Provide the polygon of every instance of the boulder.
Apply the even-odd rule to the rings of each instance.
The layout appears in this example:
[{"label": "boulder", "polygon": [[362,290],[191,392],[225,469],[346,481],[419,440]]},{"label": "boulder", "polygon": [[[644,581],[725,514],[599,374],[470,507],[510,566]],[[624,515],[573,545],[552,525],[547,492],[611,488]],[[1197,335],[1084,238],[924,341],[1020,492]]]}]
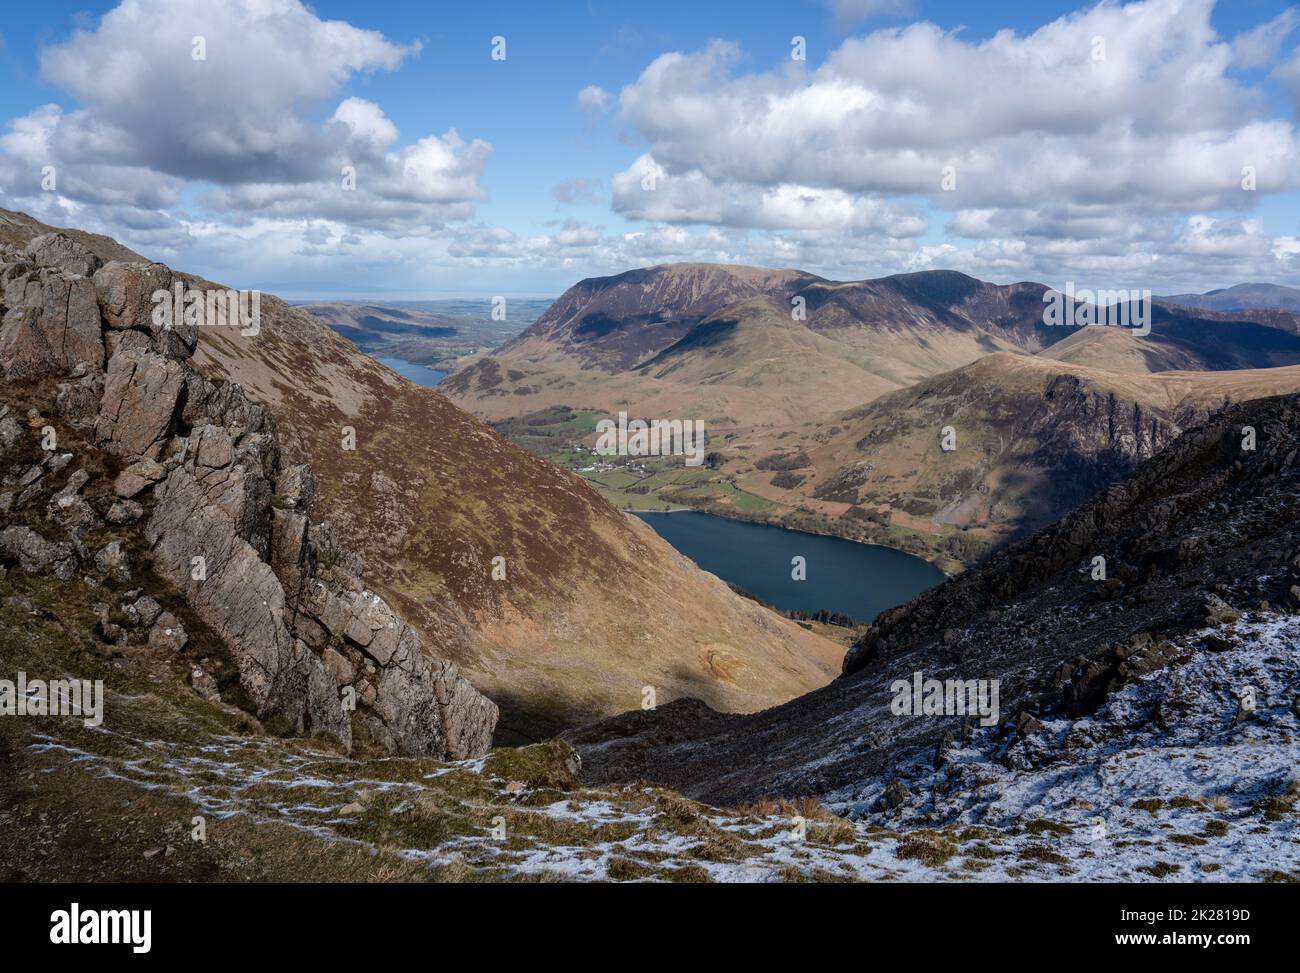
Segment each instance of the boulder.
[{"label": "boulder", "polygon": [[155,599],[148,595],[141,595],[132,605],[143,625],[152,627],[162,612],[161,606]]},{"label": "boulder", "polygon": [[183,402],[182,396],[185,389],[185,372],[180,363],[149,352],[132,351],[115,355],[109,364],[96,432],[97,441],[111,452],[133,460],[139,458],[158,459],[163,445],[169,437]]},{"label": "boulder", "polygon": [[907,803],[911,796],[905,785],[895,777],[889,781],[881,795],[872,808],[876,811],[889,811],[897,809]]},{"label": "boulder", "polygon": [[116,525],[128,525],[137,522],[143,514],[143,508],[141,504],[131,500],[117,500],[112,505],[105,516],[108,523]]},{"label": "boulder", "polygon": [[96,566],[100,572],[112,579],[124,583],[128,582],[131,577],[131,569],[129,557],[122,540],[114,540],[97,552],[94,559]]},{"label": "boulder", "polygon": [[58,269],[72,275],[90,277],[103,263],[95,254],[82,244],[62,233],[56,232],[38,236],[29,241],[25,250],[26,256],[37,266]]},{"label": "boulder", "polygon": [[183,315],[176,315],[174,307],[169,321],[154,313],[162,301],[173,301],[176,279],[169,268],[159,263],[134,263],[115,261],[102,266],[95,274],[93,282],[100,310],[109,329],[141,331],[151,337],[154,351],[172,359],[186,359],[193,353],[197,342],[197,326],[184,322]]},{"label": "boulder", "polygon": [[165,477],[167,472],[165,467],[151,459],[145,459],[130,465],[118,475],[114,483],[114,493],[124,499],[132,499]]},{"label": "boulder", "polygon": [[157,616],[152,626],[148,640],[150,647],[158,651],[169,653],[176,653],[181,651],[188,642],[188,636],[184,628],[171,612],[164,612]]},{"label": "boulder", "polygon": [[96,372],[103,371],[105,358],[98,307],[95,301],[93,284],[86,278],[70,277],[58,271],[43,270],[9,283],[5,292],[5,304],[9,307],[0,323],[0,366],[8,380],[28,380],[44,376],[65,374],[80,365]]},{"label": "boulder", "polygon": [[352,664],[344,655],[332,647],[326,647],[322,653],[322,660],[336,687],[339,688],[351,684],[355,676]]},{"label": "boulder", "polygon": [[38,574],[52,573],[61,580],[70,580],[75,574],[77,562],[74,548],[68,542],[51,542],[29,528],[20,526],[9,526],[0,531],[0,554],[17,561],[22,570],[29,573]]}]

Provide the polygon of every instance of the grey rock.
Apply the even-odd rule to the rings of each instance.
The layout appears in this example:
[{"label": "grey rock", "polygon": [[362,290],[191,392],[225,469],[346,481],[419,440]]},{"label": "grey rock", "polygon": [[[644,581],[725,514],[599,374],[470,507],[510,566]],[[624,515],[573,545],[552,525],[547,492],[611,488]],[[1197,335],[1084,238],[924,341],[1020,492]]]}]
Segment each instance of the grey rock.
[{"label": "grey rock", "polygon": [[23,435],[23,427],[15,416],[6,414],[0,417],[0,458],[2,458],[17,445]]},{"label": "grey rock", "polygon": [[190,685],[200,697],[208,701],[220,701],[220,696],[216,680],[200,666],[192,666],[190,674]]},{"label": "grey rock", "polygon": [[110,451],[133,460],[138,458],[157,459],[172,430],[181,406],[185,383],[185,371],[180,363],[152,353],[133,351],[115,355],[109,364],[96,434],[98,442]]},{"label": "grey rock", "polygon": [[97,552],[94,558],[96,566],[100,572],[114,580],[125,583],[131,579],[131,565],[124,543],[120,540],[114,540]]},{"label": "grey rock", "polygon": [[142,505],[132,500],[120,500],[114,502],[106,514],[106,520],[110,523],[116,525],[128,525],[137,522],[143,514],[143,509]]},{"label": "grey rock", "polygon": [[24,380],[67,373],[82,363],[95,371],[103,371],[105,354],[93,285],[88,279],[71,277],[56,271],[43,270],[23,279],[20,291],[15,281],[5,288],[5,303],[8,309],[0,323],[0,368],[9,380]]},{"label": "grey rock", "polygon": [[28,242],[25,252],[28,258],[38,266],[58,269],[77,276],[90,277],[103,263],[96,255],[85,246],[62,233],[55,232],[38,236]]},{"label": "grey rock", "polygon": [[[64,453],[48,454],[43,463],[46,472],[53,474],[60,472],[70,464],[73,458],[73,453]],[[85,479],[82,483],[84,486]],[[88,474],[86,478],[88,481]]]},{"label": "grey rock", "polygon": [[[419,636],[381,598],[363,589],[361,556],[341,546],[329,525],[310,521],[316,486],[308,466],[282,466],[275,422],[234,383],[209,381],[189,364],[198,330],[182,321],[155,319],[155,293],[169,291],[179,278],[161,264],[111,262],[102,266],[66,237],[53,236],[0,267],[5,315],[0,331],[0,366],[7,377],[64,376],[56,400],[60,417],[128,464],[116,478],[107,520],[122,529],[138,523],[153,571],[174,588],[229,652],[243,704],[275,731],[330,736],[350,749],[354,719],[360,719],[378,748],[443,758],[479,756],[490,748],[498,710],[447,662],[428,653]],[[50,516],[67,528],[73,543],[54,544],[25,528],[0,533],[0,551],[29,569],[74,574],[78,549],[100,505],[82,498],[83,478],[75,473],[51,505]],[[149,596],[124,597],[119,608],[131,626],[143,626],[154,651],[180,652],[190,641],[180,621]],[[118,538],[93,556],[98,571],[125,584],[131,571],[126,543]],[[39,467],[9,477],[3,506],[18,507],[48,483]],[[10,450],[27,433],[18,417],[0,413],[0,450]],[[112,642],[127,638],[104,604],[98,627]],[[338,689],[355,684],[364,713],[344,711]],[[190,680],[201,695],[213,690],[208,669]],[[198,579],[191,572],[194,558],[202,556],[207,571]],[[363,663],[368,675],[358,682],[355,661]]]},{"label": "grey rock", "polygon": [[47,518],[59,524],[71,536],[82,538],[87,532],[98,528],[102,524],[88,501],[77,493],[80,487],[71,483],[52,497],[48,505]]},{"label": "grey rock", "polygon": [[283,498],[287,506],[299,509],[308,509],[313,505],[315,494],[315,479],[309,466],[300,464],[287,467],[281,471],[276,480],[276,492],[278,497]]},{"label": "grey rock", "polygon": [[76,557],[74,547],[66,542],[51,542],[29,528],[20,526],[11,526],[0,530],[0,552],[17,561],[24,572],[37,574],[52,573],[62,580],[70,580],[76,569]]},{"label": "grey rock", "polygon": [[887,784],[882,794],[875,804],[872,810],[883,811],[888,811],[896,809],[906,804],[910,797],[910,792],[896,777]]},{"label": "grey rock", "polygon": [[153,460],[145,459],[129,466],[119,474],[114,483],[114,492],[120,497],[127,499],[133,498],[165,477],[167,471],[165,467]]},{"label": "grey rock", "polygon": [[165,612],[158,616],[153,625],[148,640],[150,647],[156,650],[169,653],[180,652],[188,642],[188,636],[183,626],[170,612]]},{"label": "grey rock", "polygon": [[56,409],[60,418],[76,430],[84,432],[92,429],[97,419],[103,392],[103,376],[98,373],[81,378],[79,381],[59,384],[56,399]]},{"label": "grey rock", "polygon": [[322,660],[336,687],[339,688],[351,684],[354,678],[354,671],[351,662],[343,655],[332,647],[326,647],[322,654]]},{"label": "grey rock", "polygon": [[110,329],[139,331],[150,335],[153,351],[170,358],[183,359],[191,355],[197,343],[197,326],[184,323],[183,314],[178,316],[173,312],[171,322],[155,320],[155,294],[167,292],[165,300],[174,302],[176,278],[166,265],[114,261],[103,266],[94,274],[94,285],[103,318]]},{"label": "grey rock", "polygon": [[152,627],[162,611],[161,606],[155,599],[147,595],[142,595],[133,603],[133,607],[137,613],[143,625]]}]

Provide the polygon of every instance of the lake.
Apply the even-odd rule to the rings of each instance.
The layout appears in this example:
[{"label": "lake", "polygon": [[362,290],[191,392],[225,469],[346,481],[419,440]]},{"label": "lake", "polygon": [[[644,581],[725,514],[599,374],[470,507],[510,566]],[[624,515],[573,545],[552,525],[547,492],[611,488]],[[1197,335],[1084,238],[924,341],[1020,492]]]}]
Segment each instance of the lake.
[{"label": "lake", "polygon": [[448,373],[394,357],[375,355],[375,359],[393,371],[413,382],[426,387],[435,387]]},{"label": "lake", "polygon": [[[768,525],[735,521],[695,511],[664,513],[637,513],[662,537],[697,565],[781,610],[842,612],[861,622],[869,622],[883,610],[909,601],[921,592],[944,581],[944,572],[920,558],[884,547],[805,533]],[[796,581],[791,578],[793,557],[805,558],[806,580]]]}]

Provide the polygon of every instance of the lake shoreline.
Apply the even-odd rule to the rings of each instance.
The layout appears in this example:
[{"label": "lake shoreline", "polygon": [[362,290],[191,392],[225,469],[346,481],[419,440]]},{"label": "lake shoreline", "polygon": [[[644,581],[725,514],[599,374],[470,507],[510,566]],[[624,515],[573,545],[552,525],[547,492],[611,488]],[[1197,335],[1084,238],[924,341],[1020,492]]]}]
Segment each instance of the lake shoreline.
[{"label": "lake shoreline", "polygon": [[935,557],[927,553],[920,553],[872,541],[864,541],[834,533],[813,531],[761,518],[753,519],[739,517],[713,510],[705,510],[689,507],[685,507],[669,511],[649,509],[641,510],[626,508],[617,508],[622,512],[632,514],[698,513],[737,523],[771,527],[816,538],[823,538],[839,540],[862,547],[877,548],[902,554],[923,561],[941,573],[946,579],[957,577],[963,571],[950,571]]},{"label": "lake shoreline", "polygon": [[912,600],[923,591],[943,583],[948,578],[938,567],[911,553],[881,545],[864,543],[771,524],[738,520],[696,510],[666,511],[630,512],[701,569],[745,591],[781,612],[833,612],[868,623],[883,611]]}]

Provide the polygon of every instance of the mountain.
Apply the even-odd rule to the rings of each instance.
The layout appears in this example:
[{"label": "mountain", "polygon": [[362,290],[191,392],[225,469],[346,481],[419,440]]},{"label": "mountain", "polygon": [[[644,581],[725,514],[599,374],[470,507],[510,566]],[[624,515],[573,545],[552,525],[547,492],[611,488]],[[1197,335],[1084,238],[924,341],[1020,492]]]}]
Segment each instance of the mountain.
[{"label": "mountain", "polygon": [[[1097,368],[1111,362],[1124,371],[1256,368],[1300,364],[1300,319],[1282,311],[1200,312],[1158,303],[1151,308],[1153,333],[1140,339],[1126,329],[1047,326],[1044,319],[1046,285],[1027,282],[997,286],[953,271],[930,271],[839,283],[798,271],[701,264],[672,264],[581,281],[565,293],[529,329],[492,352],[470,358],[443,381],[441,390],[465,407],[495,421],[563,406],[650,417],[703,419],[721,433],[823,418],[1002,350],[1038,354]],[[1121,330],[1137,343],[1129,349],[1095,333]]]},{"label": "mountain", "polygon": [[719,429],[789,422],[810,412],[832,412],[973,360],[990,351],[1042,347],[1040,288],[1030,284],[1001,289],[949,271],[846,284],[828,281],[805,272],[703,264],[673,264],[583,281],[562,295],[532,327],[491,353],[472,359],[443,381],[443,391],[482,416],[499,419],[563,405],[650,416],[703,418]]},{"label": "mountain", "polygon": [[[1185,430],[1228,403],[1300,390],[1300,367],[1216,372],[1166,372],[1136,375],[1082,367],[1036,356],[997,353],[822,421],[739,436],[721,450],[719,470],[735,477],[736,486],[777,505],[761,519],[905,549],[956,566],[972,564],[1006,542],[1053,521],[1163,448]],[[953,430],[952,450],[943,450],[943,429]]]},{"label": "mountain", "polygon": [[1089,327],[1077,330],[1037,353],[1041,357],[1097,368],[1134,373],[1170,371],[1209,371],[1269,368],[1293,365],[1300,361],[1300,319],[1289,312],[1273,310],[1234,312],[1204,310],[1191,313],[1179,308],[1156,303],[1153,307],[1151,333],[1142,337],[1115,327]]},{"label": "mountain", "polygon": [[[289,432],[241,389],[193,367],[197,329],[149,327],[140,302],[171,273],[157,264],[101,266],[64,236],[46,236],[19,254],[0,247],[4,310],[0,338],[0,658],[4,678],[103,680],[102,709],[0,720],[0,877],[12,882],[66,879],[68,842],[75,836],[78,878],[89,881],[853,880],[886,881],[1219,879],[1285,881],[1300,877],[1294,839],[1300,671],[1299,403],[1293,398],[1252,402],[1191,433],[1059,525],[878,620],[843,663],[844,678],[778,708],[747,716],[721,714],[690,698],[608,719],[556,741],[483,755],[486,703],[365,584],[362,562],[319,519],[330,473],[287,464]],[[893,715],[899,690],[919,674],[999,681],[1001,706],[987,727],[955,715],[913,720]],[[362,690],[351,724],[338,719],[338,687]],[[726,806],[705,806],[659,785],[665,779]],[[270,298],[265,335],[289,329]],[[214,555],[203,580],[192,575],[195,549]],[[1088,577],[1096,555],[1107,558],[1108,581]],[[1257,450],[1242,450],[1244,427],[1256,432]],[[0,681],[0,704],[13,706],[16,693]],[[350,755],[337,734],[356,731]],[[502,443],[490,461],[517,455]]]},{"label": "mountain", "polygon": [[537,361],[553,356],[576,361],[579,365],[612,373],[627,369],[676,341],[695,325],[728,305],[756,297],[779,297],[792,292],[799,283],[816,279],[800,272],[729,265],[686,263],[630,271],[613,277],[586,279],[565,292],[532,326],[497,350],[503,358]]},{"label": "mountain", "polygon": [[[580,721],[642,705],[643,687],[654,686],[659,700],[692,694],[726,710],[754,710],[826,683],[844,651],[738,594],[682,557],[640,521],[613,510],[585,482],[513,446],[432,390],[417,387],[382,367],[306,312],[262,294],[260,329],[200,328],[191,363],[200,376],[225,388],[237,387],[275,419],[285,465],[309,464],[315,473],[314,511],[330,519],[341,542],[364,558],[366,582],[424,641],[502,708],[503,739],[536,737]],[[176,275],[194,288],[216,287],[199,278]]]},{"label": "mountain", "polygon": [[[620,486],[624,493],[722,514],[894,546],[959,569],[1023,533],[1051,522],[1227,402],[1299,389],[1300,319],[1286,311],[1197,311],[1157,302],[1150,306],[1150,334],[1113,326],[1049,326],[1044,321],[1045,284],[994,285],[949,270],[904,274],[868,281],[836,282],[799,272],[691,264],[671,265],[578,283],[521,336],[454,372],[440,386],[456,401],[513,429],[505,417],[520,416],[529,427],[573,410],[657,418],[705,418],[711,459],[708,473],[650,475]],[[960,450],[940,455],[937,432],[951,422],[960,428]],[[565,454],[552,441],[530,438],[528,446],[563,463]]]},{"label": "mountain", "polygon": [[459,333],[455,317],[435,313],[372,305],[335,302],[313,302],[299,305],[334,330],[365,350],[370,343],[398,338],[413,338],[436,339],[453,337]]},{"label": "mountain", "polygon": [[1237,311],[1270,308],[1300,313],[1300,289],[1265,283],[1244,283],[1199,294],[1180,294],[1159,298],[1164,302],[1191,308],[1222,311]]},{"label": "mountain", "polygon": [[[1065,518],[899,608],[883,613],[846,659],[843,676],[824,689],[762,713],[737,718],[689,702],[618,717],[565,735],[582,754],[584,781],[601,785],[634,780],[669,786],[711,803],[733,805],[766,798],[810,796],[877,827],[925,827],[941,861],[953,852],[963,827],[981,825],[986,837],[1020,831],[1076,850],[1038,862],[1088,858],[1086,840],[1143,839],[1153,857],[1130,863],[1170,861],[1160,874],[1198,868],[1199,853],[1243,851],[1252,827],[1264,834],[1255,867],[1295,873],[1296,853],[1286,848],[1298,791],[1288,742],[1300,728],[1300,638],[1300,395],[1243,402],[1191,431]],[[985,680],[987,704],[996,680],[1000,699],[985,723],[941,705],[920,718],[906,715],[916,672],[926,679]],[[1169,835],[1201,832],[1208,814],[1235,822],[1211,827],[1211,837],[1175,842]],[[1246,429],[1254,432],[1254,449],[1243,448]],[[1234,832],[1221,846],[1211,838]]]},{"label": "mountain", "polygon": [[[33,232],[22,248],[0,247],[0,708],[41,699],[36,680],[101,680],[105,694],[72,715],[0,719],[0,876],[9,881],[65,878],[68,836],[75,833],[79,877],[92,881],[477,880],[1094,880],[1298,878],[1294,741],[1300,730],[1300,509],[1300,403],[1294,395],[1230,406],[1056,524],[909,604],[882,614],[839,665],[843,677],[766,711],[724,714],[686,693],[720,696],[758,671],[797,674],[801,649],[787,623],[700,575],[569,477],[527,456],[428,390],[413,390],[307,316],[264,294],[258,332],[153,322],[149,295],[169,284],[208,285],[156,263],[101,260],[81,237]],[[487,645],[487,624],[464,608],[479,570],[465,539],[511,546],[502,599],[532,650],[499,657],[517,671],[545,664],[544,623],[575,625],[570,658],[593,680],[676,689],[544,744],[487,752],[497,711],[446,652]],[[1033,355],[992,354],[974,378],[1007,389],[1057,388],[1062,443],[1092,429],[1077,417],[1121,392],[1144,410],[1203,402],[1205,376],[1087,374]],[[975,701],[1000,700],[984,715],[897,716],[899,694],[919,677],[973,680]],[[542,552],[549,577],[605,604],[569,606],[530,572]],[[554,522],[580,532],[588,584],[552,533]],[[1222,371],[1214,395],[1259,391],[1262,377]],[[469,497],[444,488],[435,458],[463,481],[486,469]],[[674,637],[691,632],[694,654],[657,643],[645,620]],[[710,636],[739,615],[740,655]],[[439,625],[478,625],[478,643],[441,637]],[[625,654],[611,663],[598,653],[617,625]],[[1115,427],[1140,445],[1159,429],[1125,421]],[[532,492],[527,504],[495,476]],[[439,567],[441,588],[415,575]],[[699,620],[694,605],[731,616]]]}]

